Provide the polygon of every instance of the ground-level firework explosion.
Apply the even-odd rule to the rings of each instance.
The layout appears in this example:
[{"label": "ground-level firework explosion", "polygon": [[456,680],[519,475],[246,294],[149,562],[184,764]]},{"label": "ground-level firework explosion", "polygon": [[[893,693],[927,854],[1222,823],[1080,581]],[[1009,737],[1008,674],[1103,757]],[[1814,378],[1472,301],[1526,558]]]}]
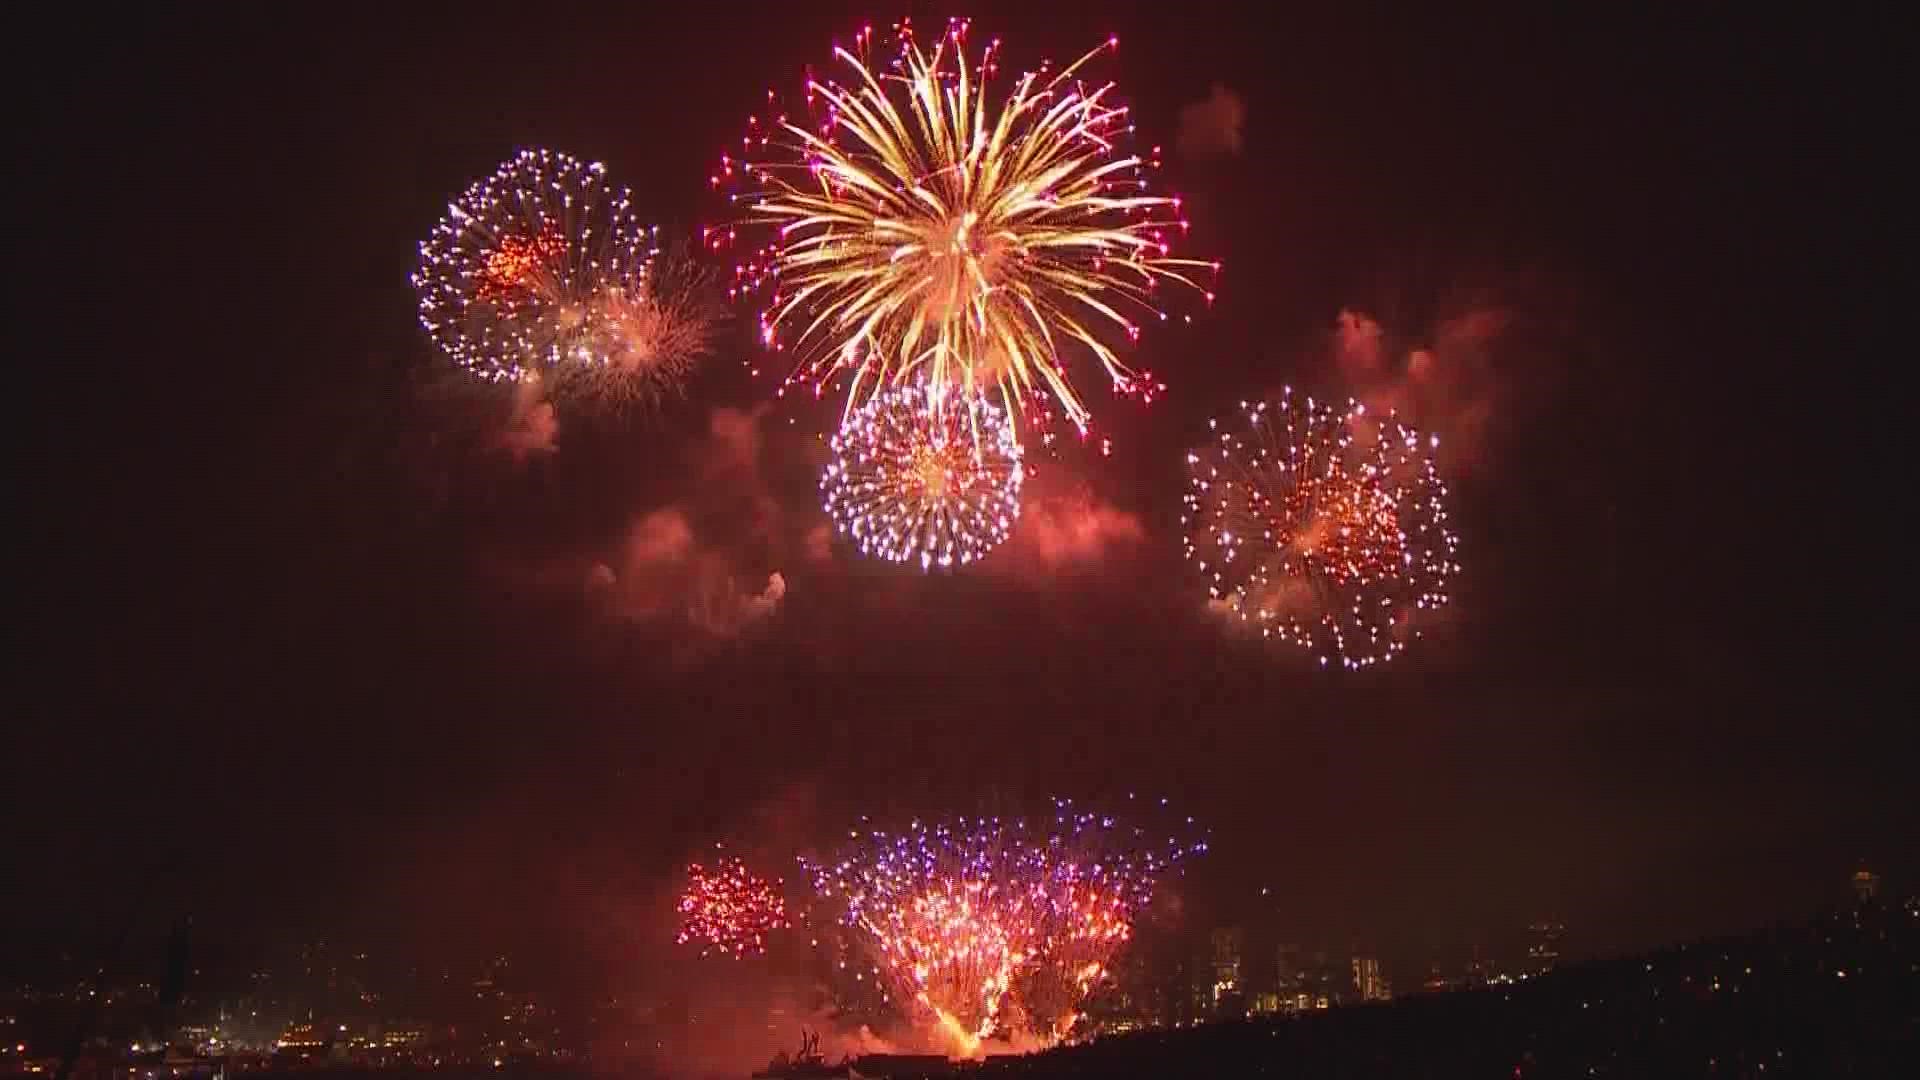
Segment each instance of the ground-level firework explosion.
[{"label": "ground-level firework explosion", "polygon": [[738,958],[765,952],[767,934],[789,927],[781,881],[762,878],[752,873],[739,858],[723,857],[710,867],[697,863],[688,868],[688,886],[677,903],[682,922],[675,942],[697,944],[703,956],[717,953]]},{"label": "ground-level firework explosion", "polygon": [[835,48],[836,77],[807,78],[804,99],[784,108],[771,92],[767,114],[753,117],[737,154],[723,156],[711,183],[728,189],[739,221],[708,233],[715,248],[758,234],[736,271],[741,293],[769,291],[762,329],[768,344],[794,352],[793,380],[847,386],[849,410],[889,385],[918,384],[974,394],[997,386],[1010,415],[1029,394],[1048,394],[1083,429],[1090,413],[1069,378],[1064,356],[1076,352],[1096,362],[1123,393],[1145,388],[1121,360],[1114,344],[1137,338],[1143,325],[1166,320],[1158,287],[1170,282],[1212,299],[1197,277],[1217,264],[1172,256],[1172,243],[1185,229],[1178,199],[1149,193],[1146,173],[1158,165],[1124,148],[1134,127],[1111,82],[1090,80],[1089,70],[1118,44],[1110,39],[1073,63],[1001,80],[999,41],[970,51],[967,21],[954,20],[928,44],[916,38],[910,21],[896,25],[891,46],[876,49],[871,27],[859,33],[852,50]]},{"label": "ground-level firework explosion", "polygon": [[994,1034],[1022,1031],[1054,1041],[1070,1033],[1085,998],[1105,976],[1111,956],[1131,937],[1133,917],[1151,901],[1157,878],[1206,844],[1174,835],[1160,836],[1057,802],[1051,820],[964,818],[931,824],[916,823],[901,833],[857,832],[850,847],[831,862],[805,862],[817,894],[843,925],[857,931],[894,999],[969,1056]]},{"label": "ground-level firework explosion", "polygon": [[656,251],[655,232],[636,222],[627,192],[607,185],[604,167],[545,150],[526,150],[458,197],[420,250],[421,263],[412,280],[418,294],[421,323],[450,358],[478,376],[493,381],[521,381],[566,364],[604,364],[620,337],[609,325],[608,299],[617,292],[633,297],[646,296],[645,277]]},{"label": "ground-level firework explosion", "polygon": [[894,561],[918,561],[923,568],[962,566],[987,554],[1005,540],[1019,513],[1019,492],[1023,478],[1022,449],[1003,411],[978,396],[930,392],[909,386],[882,393],[850,416],[830,444],[833,456],[821,479],[826,512],[863,553]]},{"label": "ground-level firework explosion", "polygon": [[1294,397],[1289,388],[1276,402],[1244,404],[1246,434],[1217,430],[1214,442],[1190,453],[1185,517],[1187,557],[1205,574],[1211,600],[1272,638],[1303,648],[1324,664],[1361,668],[1395,657],[1420,633],[1420,614],[1447,604],[1449,579],[1460,570],[1440,479],[1430,452],[1438,437],[1425,439],[1393,416],[1373,417],[1351,400],[1343,406]]}]

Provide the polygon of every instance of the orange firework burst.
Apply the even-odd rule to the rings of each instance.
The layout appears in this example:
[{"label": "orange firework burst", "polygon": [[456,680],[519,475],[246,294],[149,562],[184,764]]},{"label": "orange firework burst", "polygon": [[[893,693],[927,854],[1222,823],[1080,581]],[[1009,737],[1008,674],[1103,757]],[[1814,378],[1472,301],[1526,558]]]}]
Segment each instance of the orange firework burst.
[{"label": "orange firework burst", "polygon": [[789,927],[781,881],[757,877],[738,858],[722,858],[710,869],[697,862],[688,868],[688,885],[677,906],[683,922],[675,940],[680,944],[699,942],[702,956],[716,953],[737,958],[764,953],[768,933]]},{"label": "orange firework burst", "polygon": [[1278,504],[1264,491],[1252,496],[1271,524],[1285,573],[1298,575],[1312,572],[1315,564],[1338,586],[1362,585],[1405,565],[1407,543],[1393,499],[1372,482],[1353,476],[1342,461],[1327,461],[1324,472],[1312,473],[1285,490]]},{"label": "orange firework burst", "polygon": [[1430,453],[1438,438],[1425,439],[1391,415],[1373,419],[1354,401],[1337,410],[1328,404],[1295,400],[1288,389],[1276,403],[1246,404],[1247,435],[1219,432],[1215,444],[1188,454],[1190,481],[1186,502],[1187,555],[1207,577],[1211,602],[1259,628],[1264,635],[1307,649],[1325,666],[1335,659],[1351,670],[1390,660],[1421,634],[1417,616],[1448,603],[1448,580],[1459,571],[1456,536],[1449,530],[1444,488]]},{"label": "orange firework burst", "polygon": [[914,999],[934,1012],[938,1023],[968,1040],[980,1040],[995,1030],[1001,1005],[1016,968],[1025,961],[1024,944],[1033,936],[1020,902],[1001,902],[997,885],[989,880],[940,878],[898,907],[889,908],[872,927],[896,970],[905,975]]},{"label": "orange firework burst", "polygon": [[590,320],[594,329],[588,362],[569,364],[555,370],[555,393],[570,399],[582,399],[613,411],[655,405],[668,396],[679,393],[702,358],[709,353],[729,316],[712,273],[683,252],[661,252],[640,273],[604,286],[590,304]]},{"label": "orange firework burst", "polygon": [[1082,1016],[1079,1007],[1107,974],[1107,965],[1114,953],[1132,937],[1132,909],[1125,891],[1085,876],[1084,867],[1075,865],[1053,882],[1043,908],[1033,952],[1033,962],[1024,968],[1014,990],[1029,1033],[1054,1041],[1065,1039]]},{"label": "orange firework burst", "polygon": [[519,302],[518,294],[524,291],[549,300],[557,298],[560,292],[557,280],[549,268],[565,257],[566,243],[555,226],[547,223],[533,237],[510,235],[501,239],[498,246],[484,254],[480,262],[473,296],[481,302],[508,309]]},{"label": "orange firework burst", "polygon": [[1150,194],[1143,174],[1156,163],[1120,148],[1133,129],[1128,107],[1116,103],[1113,83],[1089,83],[1090,65],[1118,45],[1111,39],[1063,69],[1033,71],[1000,85],[998,40],[970,56],[966,21],[954,20],[929,51],[916,40],[909,21],[896,26],[897,50],[874,61],[870,28],[859,35],[853,50],[835,49],[847,81],[808,79],[805,105],[784,113],[770,95],[771,116],[753,119],[739,158],[723,156],[713,186],[741,185],[731,196],[748,220],[708,234],[711,246],[725,246],[745,226],[773,234],[737,268],[741,292],[772,288],[762,325],[765,342],[797,354],[791,381],[847,384],[849,410],[886,386],[910,383],[976,394],[997,385],[1010,415],[1033,395],[1048,395],[1083,429],[1090,415],[1067,372],[1066,357],[1074,352],[1097,362],[1119,392],[1144,392],[1152,386],[1124,365],[1114,344],[1137,339],[1143,324],[1166,319],[1156,295],[1161,282],[1176,282],[1212,299],[1197,276],[1217,263],[1172,257],[1172,239],[1186,228],[1178,199]]}]

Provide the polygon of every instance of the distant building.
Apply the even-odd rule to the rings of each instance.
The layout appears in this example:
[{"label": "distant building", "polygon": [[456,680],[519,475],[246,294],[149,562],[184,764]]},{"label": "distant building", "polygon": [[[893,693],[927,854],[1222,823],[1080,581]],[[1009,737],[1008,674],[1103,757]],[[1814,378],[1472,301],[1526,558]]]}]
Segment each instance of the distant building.
[{"label": "distant building", "polygon": [[483,967],[478,977],[473,982],[474,989],[480,993],[489,993],[497,991],[503,986],[510,966],[509,958],[502,956],[496,956]]},{"label": "distant building", "polygon": [[1351,996],[1344,990],[1349,980],[1349,972],[1337,965],[1325,950],[1316,950],[1306,970],[1306,985],[1307,1009],[1325,1009],[1341,1003],[1343,999]]},{"label": "distant building", "polygon": [[[298,1023],[289,1025],[275,1042],[273,1053],[274,1066],[282,1070],[307,1066],[328,1061],[332,1048],[330,1036],[311,1023]],[[340,1049],[346,1049],[344,1042]]]},{"label": "distant building", "polygon": [[1880,887],[1880,877],[1863,866],[1852,875],[1852,884],[1858,903],[1869,904],[1877,900]]},{"label": "distant building", "polygon": [[1213,1005],[1217,1007],[1230,995],[1243,993],[1241,964],[1245,935],[1240,927],[1216,929],[1212,935],[1211,993]]},{"label": "distant building", "polygon": [[1359,953],[1351,958],[1352,987],[1359,1000],[1367,1002],[1388,1000],[1391,996],[1389,985],[1381,972],[1377,957]]},{"label": "distant building", "polygon": [[1527,952],[1529,973],[1537,975],[1543,975],[1553,970],[1559,961],[1561,953],[1561,944],[1565,931],[1564,924],[1552,921],[1535,922],[1529,929],[1530,941]]},{"label": "distant building", "polygon": [[1176,962],[1162,962],[1161,950],[1155,950],[1150,943],[1123,952],[1118,963],[1115,992],[1096,995],[1089,1004],[1089,1016],[1105,1031],[1114,1032],[1159,1026],[1170,1026],[1177,1021],[1177,996],[1168,992],[1166,973],[1168,966],[1178,967]]},{"label": "distant building", "polygon": [[378,1044],[381,1048],[389,1050],[406,1050],[421,1049],[427,1046],[429,1041],[428,1033],[424,1025],[403,1022],[385,1030],[378,1040]]},{"label": "distant building", "polygon": [[311,1023],[297,1023],[288,1025],[276,1042],[276,1047],[282,1050],[308,1051],[321,1049],[327,1046],[330,1040]]},{"label": "distant building", "polygon": [[1466,988],[1484,987],[1488,983],[1490,975],[1481,945],[1477,942],[1471,945],[1470,957],[1466,966],[1463,984]]},{"label": "distant building", "polygon": [[1290,943],[1281,943],[1276,950],[1276,987],[1279,1010],[1285,1012],[1303,1011],[1312,1007],[1312,1000],[1307,988],[1306,974],[1301,967],[1299,945]]}]

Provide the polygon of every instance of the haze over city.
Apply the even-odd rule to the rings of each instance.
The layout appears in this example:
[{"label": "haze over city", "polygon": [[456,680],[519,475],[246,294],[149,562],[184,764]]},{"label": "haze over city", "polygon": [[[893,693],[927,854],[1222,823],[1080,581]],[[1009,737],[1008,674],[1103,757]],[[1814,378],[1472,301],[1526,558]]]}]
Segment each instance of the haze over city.
[{"label": "haze over city", "polygon": [[[1880,317],[1877,103],[1890,34],[1523,7],[1478,12],[1290,12],[1274,27],[1232,8],[1001,4],[971,12],[352,4],[274,12],[143,12],[16,43],[24,177],[14,354],[32,363],[19,528],[17,710],[0,897],[8,1070],[73,1070],[69,1045],[254,1047],[359,1068],[494,1060],[743,1076],[814,1027],[824,1050],[950,1052],[957,1057],[1473,988],[1646,954],[1672,957],[1651,979],[1715,977],[1663,949],[1836,919],[1869,951],[1901,936],[1916,884]],[[926,81],[959,113],[960,69],[989,86],[984,111],[1047,60],[1041,98],[1007,142],[895,154],[858,126],[855,56],[912,76],[901,42],[945,49]],[[900,912],[861,907],[887,888],[953,905],[973,871],[1075,918],[993,924],[1007,962],[966,1013],[903,950]],[[719,920],[689,919],[689,864],[735,866]],[[968,838],[920,840],[918,863],[886,846],[935,826]],[[1098,921],[1100,939],[1071,953],[1060,927]],[[1057,142],[1057,174],[1019,148]],[[1016,843],[980,820],[1032,822]],[[1056,798],[1096,826],[1058,825]]]}]

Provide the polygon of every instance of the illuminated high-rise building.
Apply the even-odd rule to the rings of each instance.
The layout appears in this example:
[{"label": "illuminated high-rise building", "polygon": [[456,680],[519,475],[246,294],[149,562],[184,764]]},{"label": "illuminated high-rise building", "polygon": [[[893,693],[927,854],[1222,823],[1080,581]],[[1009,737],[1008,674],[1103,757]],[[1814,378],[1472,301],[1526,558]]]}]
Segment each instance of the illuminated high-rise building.
[{"label": "illuminated high-rise building", "polygon": [[1244,929],[1234,927],[1216,929],[1211,936],[1212,952],[1211,983],[1212,1005],[1217,1010],[1223,1009],[1244,1011],[1244,988],[1241,963],[1245,937]]},{"label": "illuminated high-rise building", "polygon": [[1477,988],[1485,986],[1489,980],[1488,964],[1483,954],[1482,944],[1475,942],[1471,946],[1470,956],[1465,971],[1463,985],[1468,988]]},{"label": "illuminated high-rise building", "polygon": [[1381,972],[1377,956],[1356,953],[1351,959],[1352,987],[1359,1000],[1369,1002],[1387,1000],[1392,996],[1387,982]]},{"label": "illuminated high-rise building", "polygon": [[1282,943],[1276,946],[1276,975],[1278,985],[1284,990],[1298,983],[1300,977],[1299,962],[1299,945],[1292,943]]},{"label": "illuminated high-rise building", "polygon": [[1530,973],[1538,975],[1546,974],[1554,969],[1560,957],[1561,941],[1565,932],[1564,925],[1553,920],[1534,923],[1529,929],[1530,941],[1527,952]]},{"label": "illuminated high-rise building", "polygon": [[1291,943],[1281,943],[1276,948],[1276,987],[1281,1011],[1292,1012],[1312,1008],[1311,996],[1307,993],[1306,973],[1301,968],[1299,945]]}]

